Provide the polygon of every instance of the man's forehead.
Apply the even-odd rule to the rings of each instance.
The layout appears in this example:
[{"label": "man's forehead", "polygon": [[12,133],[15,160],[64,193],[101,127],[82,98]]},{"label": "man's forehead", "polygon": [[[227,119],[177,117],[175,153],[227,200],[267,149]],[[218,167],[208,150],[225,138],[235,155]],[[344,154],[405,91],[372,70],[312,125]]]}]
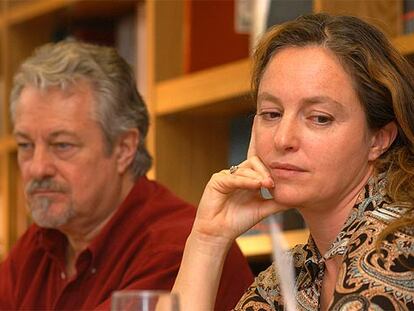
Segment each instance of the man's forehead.
[{"label": "man's forehead", "polygon": [[83,122],[94,121],[93,100],[90,93],[85,90],[70,93],[56,89],[42,90],[32,87],[28,87],[23,90],[15,110],[15,127],[21,122],[26,123],[32,122],[39,126],[45,125],[41,122],[47,122],[58,126],[60,122]]},{"label": "man's forehead", "polygon": [[32,84],[28,84],[23,87],[19,97],[26,96],[24,95],[36,93],[42,96],[48,96],[53,94],[58,95],[62,97],[71,97],[77,94],[82,94],[91,93],[91,91],[89,84],[73,83],[65,83],[61,84],[42,86],[37,86]]},{"label": "man's forehead", "polygon": [[[46,131],[47,135],[46,134],[47,138],[51,139],[65,137],[76,137],[78,136],[76,131],[70,129],[62,128],[61,129],[57,128],[52,129],[52,128],[48,131]],[[32,134],[30,130],[15,128],[13,132],[13,133],[15,137],[30,138],[31,134]]]},{"label": "man's forehead", "polygon": [[38,88],[29,84],[28,86],[24,87],[15,108],[16,112],[20,110],[28,110],[43,109],[47,111],[50,110],[60,110],[64,111],[72,109],[76,109],[80,111],[91,111],[93,107],[92,103],[94,102],[92,91],[88,85],[82,85],[69,87],[64,89],[55,86],[46,88]]}]

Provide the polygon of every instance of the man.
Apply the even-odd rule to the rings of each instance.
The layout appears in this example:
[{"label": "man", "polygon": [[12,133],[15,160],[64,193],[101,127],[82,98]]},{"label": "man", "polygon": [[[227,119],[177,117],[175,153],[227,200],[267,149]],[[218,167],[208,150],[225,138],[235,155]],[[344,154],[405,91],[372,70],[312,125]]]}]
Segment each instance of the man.
[{"label": "man", "polygon": [[[145,142],[148,126],[147,110],[136,89],[134,77],[127,63],[111,48],[70,41],[42,46],[24,63],[15,77],[11,97],[11,110],[18,149],[18,161],[21,171],[29,210],[35,223],[26,232],[0,267],[0,309],[57,309],[62,310],[109,309],[112,291],[123,289],[170,289],[178,271],[186,239],[190,231],[195,214],[195,208],[176,197],[161,185],[147,179],[145,175],[151,164],[151,158],[146,149]],[[216,309],[225,311],[233,306],[253,279],[244,257],[234,245],[226,265]]]}]

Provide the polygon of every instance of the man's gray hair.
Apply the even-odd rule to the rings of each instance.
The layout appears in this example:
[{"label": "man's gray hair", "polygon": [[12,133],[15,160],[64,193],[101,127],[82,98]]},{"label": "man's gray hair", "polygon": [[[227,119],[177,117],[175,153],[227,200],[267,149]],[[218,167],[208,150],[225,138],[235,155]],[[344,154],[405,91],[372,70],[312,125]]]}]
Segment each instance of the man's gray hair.
[{"label": "man's gray hair", "polygon": [[120,57],[114,48],[106,47],[70,40],[66,40],[58,43],[50,43],[36,49],[33,55],[26,60],[20,67],[14,78],[13,86],[10,99],[10,108],[12,120],[14,121],[16,108],[23,88],[29,85],[41,89],[46,89],[50,87],[58,87],[64,90],[74,86],[78,83],[89,83],[92,88],[95,101],[94,118],[101,125],[105,138],[108,151],[112,152],[114,144],[119,135],[131,128],[138,128],[140,137],[136,155],[130,168],[135,178],[144,175],[151,166],[152,159],[145,145],[145,138],[148,132],[149,120],[147,108],[136,87],[136,83],[133,72],[124,59]]}]

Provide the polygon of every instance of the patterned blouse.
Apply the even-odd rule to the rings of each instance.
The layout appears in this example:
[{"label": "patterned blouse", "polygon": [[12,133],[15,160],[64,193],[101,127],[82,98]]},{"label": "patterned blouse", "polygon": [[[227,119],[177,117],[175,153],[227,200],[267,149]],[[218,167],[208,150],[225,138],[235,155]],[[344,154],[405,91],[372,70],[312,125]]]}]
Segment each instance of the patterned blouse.
[{"label": "patterned blouse", "polygon": [[[291,251],[295,268],[296,280],[295,284],[297,305],[298,310],[319,310],[319,301],[326,260],[338,255],[342,256],[342,263],[335,288],[334,297],[328,310],[414,310],[414,227],[409,227],[403,231],[399,231],[387,237],[385,241],[381,244],[380,255],[376,252],[376,243],[379,233],[386,227],[389,222],[398,218],[405,212],[405,208],[392,205],[389,198],[385,194],[385,188],[386,178],[371,178],[359,196],[346,223],[327,253],[323,256],[319,253],[311,236],[307,244],[294,247]],[[277,272],[273,265],[260,274],[241,299],[234,310],[239,311],[284,310]]]}]

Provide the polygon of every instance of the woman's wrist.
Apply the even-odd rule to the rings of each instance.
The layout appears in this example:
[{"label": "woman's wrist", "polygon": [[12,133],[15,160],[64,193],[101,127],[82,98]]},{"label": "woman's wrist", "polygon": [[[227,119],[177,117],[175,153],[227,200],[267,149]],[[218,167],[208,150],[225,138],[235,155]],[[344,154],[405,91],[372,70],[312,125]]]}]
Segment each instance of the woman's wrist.
[{"label": "woman's wrist", "polygon": [[209,256],[213,256],[217,258],[220,256],[226,256],[226,255],[234,241],[234,240],[221,236],[217,235],[217,236],[205,234],[196,230],[192,230],[187,240],[188,246],[192,248],[199,253]]}]

